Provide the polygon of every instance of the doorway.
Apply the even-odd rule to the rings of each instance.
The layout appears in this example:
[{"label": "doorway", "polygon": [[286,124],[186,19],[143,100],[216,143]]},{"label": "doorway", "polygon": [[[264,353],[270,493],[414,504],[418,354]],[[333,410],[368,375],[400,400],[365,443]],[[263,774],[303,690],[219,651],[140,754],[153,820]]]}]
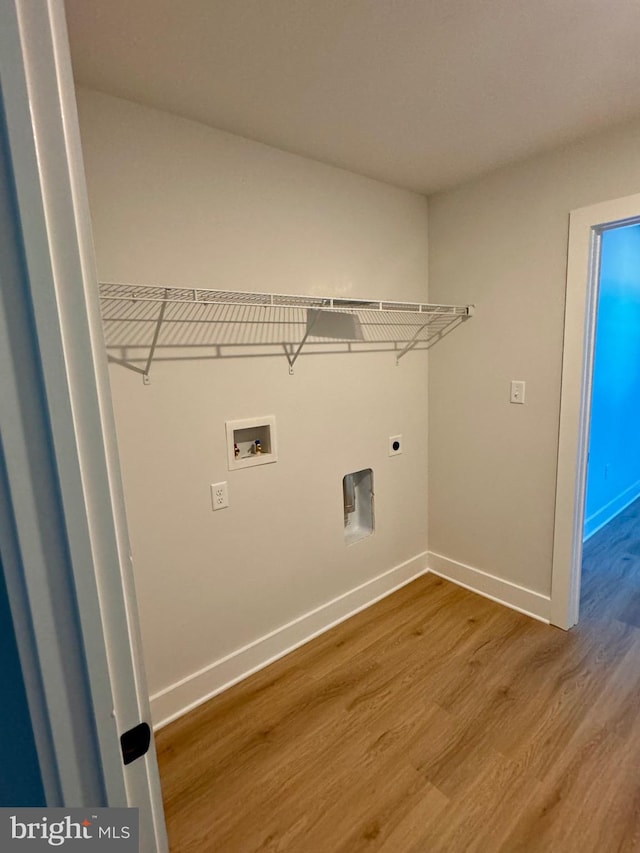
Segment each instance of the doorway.
[{"label": "doorway", "polygon": [[602,234],[601,241],[591,397],[591,406],[584,520],[584,542],[609,525],[612,520],[640,497],[640,440],[637,435],[640,418],[640,223],[607,230]]},{"label": "doorway", "polygon": [[[591,512],[592,503],[586,511],[586,501],[592,392],[595,378],[594,371],[594,356],[596,349],[596,324],[600,275],[603,259],[608,268],[608,252],[623,240],[632,243],[640,229],[640,194],[579,209],[571,213],[570,222],[561,396],[552,582],[551,623],[566,629],[578,623],[581,572],[586,512]],[[594,469],[602,480],[614,488],[613,467],[606,468],[594,461]],[[603,329],[615,323],[622,309],[612,300],[604,313],[609,317]],[[629,356],[629,343],[613,354],[616,362],[624,362]],[[606,378],[607,360],[599,359],[605,370],[604,382]],[[600,515],[601,520],[607,514],[605,509]],[[626,497],[631,500],[632,487]]]}]

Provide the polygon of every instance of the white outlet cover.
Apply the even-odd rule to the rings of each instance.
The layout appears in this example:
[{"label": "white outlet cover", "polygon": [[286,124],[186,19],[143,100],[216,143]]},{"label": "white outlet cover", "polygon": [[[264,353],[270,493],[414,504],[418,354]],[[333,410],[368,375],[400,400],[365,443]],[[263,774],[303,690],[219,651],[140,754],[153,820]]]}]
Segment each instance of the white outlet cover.
[{"label": "white outlet cover", "polygon": [[218,483],[211,484],[211,499],[213,512],[215,511],[229,507],[228,486],[227,481]]},{"label": "white outlet cover", "polygon": [[403,451],[403,442],[402,435],[397,435],[389,437],[388,444],[388,452],[389,456],[394,456],[401,455]]}]

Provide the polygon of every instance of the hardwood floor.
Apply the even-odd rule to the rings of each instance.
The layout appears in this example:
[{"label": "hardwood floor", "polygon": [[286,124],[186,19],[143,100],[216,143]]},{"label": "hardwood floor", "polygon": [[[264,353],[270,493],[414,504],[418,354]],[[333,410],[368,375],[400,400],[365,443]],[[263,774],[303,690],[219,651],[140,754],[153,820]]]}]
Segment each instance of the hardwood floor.
[{"label": "hardwood floor", "polygon": [[571,633],[543,625],[428,574],[160,731],[156,734],[168,829],[173,853],[250,853],[254,851],[428,853],[543,851],[549,853],[640,851],[640,500],[589,541],[585,549],[581,622]]}]

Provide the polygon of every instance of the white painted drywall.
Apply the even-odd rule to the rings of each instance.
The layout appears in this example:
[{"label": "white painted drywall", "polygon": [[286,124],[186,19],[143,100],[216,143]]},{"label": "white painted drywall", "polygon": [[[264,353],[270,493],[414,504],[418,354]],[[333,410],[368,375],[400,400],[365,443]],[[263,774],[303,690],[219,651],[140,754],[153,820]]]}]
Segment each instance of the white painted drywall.
[{"label": "white painted drywall", "polygon": [[[151,697],[312,610],[422,554],[416,565],[426,567],[427,352],[409,353],[398,368],[391,352],[302,356],[291,377],[284,356],[257,358],[184,358],[186,351],[159,352],[150,387],[144,387],[138,374],[112,364],[111,378]],[[99,93],[80,90],[79,109],[99,273],[103,281],[416,300],[427,297],[427,203],[424,197]],[[224,421],[270,414],[277,418],[279,462],[232,472],[227,471]],[[343,533],[342,476],[369,467],[373,468],[376,492],[376,534],[351,547],[345,546]],[[209,483],[227,480],[231,507],[212,513]],[[403,434],[404,454],[388,457],[388,436]],[[177,713],[176,701],[162,704],[161,717]]]},{"label": "white painted drywall", "polygon": [[[475,302],[478,312],[464,335],[452,336],[430,352],[429,397],[430,410],[429,541],[431,551],[547,596],[550,592],[564,304],[569,210],[640,191],[640,123],[635,123],[500,170],[430,200],[430,298],[435,301]],[[509,380],[526,380],[526,405],[509,405]]]}]

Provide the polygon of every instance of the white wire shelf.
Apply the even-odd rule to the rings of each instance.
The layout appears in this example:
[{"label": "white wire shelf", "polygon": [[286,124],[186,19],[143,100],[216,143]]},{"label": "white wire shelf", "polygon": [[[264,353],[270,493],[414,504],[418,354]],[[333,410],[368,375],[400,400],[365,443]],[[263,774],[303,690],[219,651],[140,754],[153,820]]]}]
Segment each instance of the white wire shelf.
[{"label": "white wire shelf", "polygon": [[[402,345],[396,355],[397,361],[428,336],[441,335],[443,331],[473,315],[474,306],[312,296],[108,283],[101,283],[99,291],[108,346],[149,346],[149,354],[142,374],[146,383],[157,346],[204,346],[230,342],[230,328],[237,331],[239,324],[260,324],[268,328],[273,342],[277,340],[284,346],[291,371],[306,342],[344,336],[362,342],[391,341]],[[352,315],[356,320],[350,331],[334,333],[322,321],[329,314]],[[135,327],[135,343],[124,331]],[[178,330],[190,325],[191,332],[181,335]],[[235,343],[244,343],[242,336],[236,336]]]}]

